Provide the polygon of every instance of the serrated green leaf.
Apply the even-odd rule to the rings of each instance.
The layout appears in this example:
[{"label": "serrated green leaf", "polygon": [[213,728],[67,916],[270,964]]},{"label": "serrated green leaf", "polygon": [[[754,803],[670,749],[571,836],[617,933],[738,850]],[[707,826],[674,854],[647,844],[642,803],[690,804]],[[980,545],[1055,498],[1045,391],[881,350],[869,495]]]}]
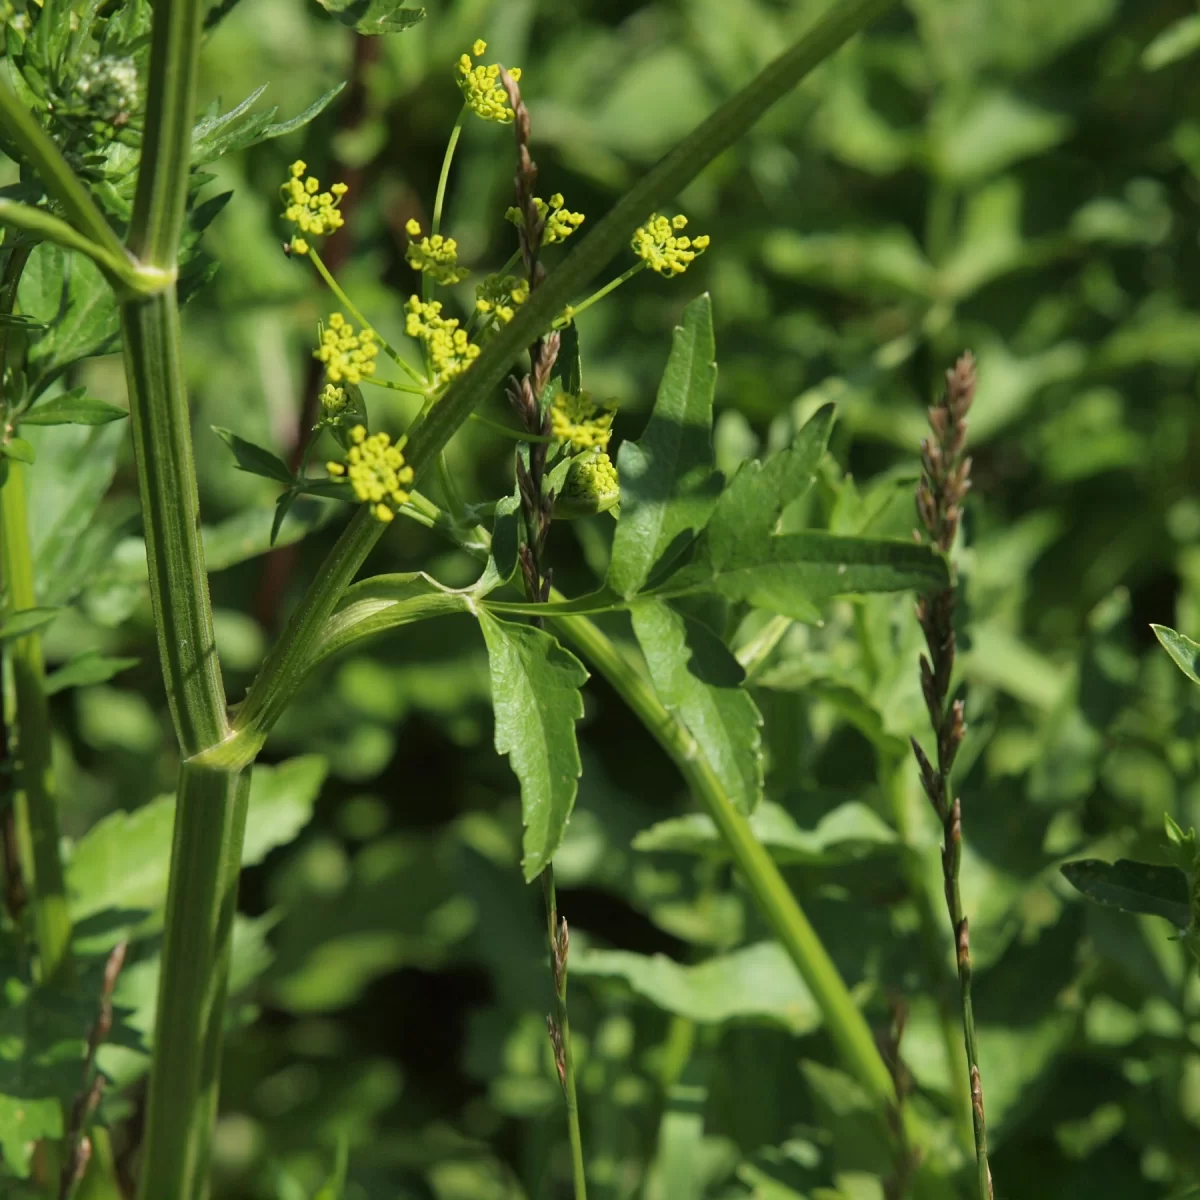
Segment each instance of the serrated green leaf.
[{"label": "serrated green leaf", "polygon": [[31,443],[21,437],[11,437],[4,441],[0,442],[0,456],[10,458],[17,462],[28,464],[34,463],[36,456],[35,451]]},{"label": "serrated green leaf", "polygon": [[262,447],[245,439],[226,428],[213,426],[213,430],[233,451],[239,470],[289,485],[294,482],[292,473],[285,463],[276,455]]},{"label": "serrated green leaf", "polygon": [[820,621],[820,605],[834,596],[910,590],[927,591],[947,587],[949,578],[945,560],[929,547],[902,540],[842,537],[818,531],[782,535],[758,534],[730,547],[719,567],[704,549],[698,561],[671,578],[658,592],[663,596],[680,595],[709,587],[733,601],[743,601],[800,621]]},{"label": "serrated green leaf", "polygon": [[751,695],[740,686],[745,674],[733,655],[714,633],[699,622],[685,617],[662,601],[648,598],[635,601],[630,609],[635,633],[645,656],[652,681],[661,701],[682,720],[722,783],[732,803],[744,814],[752,813],[762,797],[763,771],[760,728],[763,720]]},{"label": "serrated green leaf", "polygon": [[[77,948],[84,953],[105,951],[122,937],[141,938],[160,930],[165,901],[175,808],[175,796],[166,794],[131,812],[114,812],[97,823],[79,842],[67,868],[67,884]],[[275,767],[257,765],[253,770],[242,862],[247,866],[261,861],[271,849],[289,843],[308,822],[327,770],[326,759],[315,755],[297,757]]]},{"label": "serrated green leaf", "polygon": [[509,756],[511,766],[520,781],[524,828],[522,867],[527,882],[533,879],[549,864],[560,843],[574,804],[581,767],[574,724],[584,714],[580,688],[589,676],[584,666],[549,634],[531,625],[503,622],[480,610],[478,614],[488,651],[495,723],[495,746],[498,753]]},{"label": "serrated green leaf", "polygon": [[56,607],[36,607],[16,611],[6,616],[0,623],[0,641],[16,639],[38,631],[52,623],[61,610]]},{"label": "serrated green leaf", "polygon": [[86,388],[77,388],[40,403],[22,415],[20,419],[21,424],[43,426],[67,424],[90,425],[99,425],[126,418],[129,414],[127,410],[86,395]]},{"label": "serrated green leaf", "polygon": [[[859,861],[881,851],[893,851],[898,845],[898,836],[874,811],[859,801],[850,801],[827,813],[811,831],[801,828],[786,809],[770,801],[764,801],[750,818],[750,826],[756,838],[778,862],[789,865],[834,866]],[[722,858],[728,857],[728,846],[707,814],[694,813],[660,822],[637,834],[631,844],[636,851],[701,854]]]},{"label": "serrated green leaf", "polygon": [[798,1036],[814,1031],[821,1024],[820,1011],[786,951],[775,942],[764,942],[706,960],[695,966],[684,966],[660,954],[648,956],[622,951],[589,950],[571,957],[571,977],[622,978],[636,994],[663,1010],[703,1024],[718,1024],[735,1020],[765,1020],[782,1026]]},{"label": "serrated green leaf", "polygon": [[713,467],[711,429],[716,370],[710,298],[705,293],[686,307],[682,324],[674,330],[672,348],[651,416],[640,441],[622,443],[618,456],[621,491],[621,516],[615,532],[607,585],[626,598],[638,592],[654,572],[678,557],[699,533],[713,509],[721,483]]},{"label": "serrated green leaf", "polygon": [[48,696],[69,688],[92,685],[105,682],[141,662],[136,658],[108,657],[96,650],[88,650],[74,656],[62,666],[48,675],[45,680],[44,691]]},{"label": "serrated green leaf", "polygon": [[1195,683],[1200,684],[1200,644],[1168,627],[1152,623],[1151,627],[1159,641],[1175,663],[1188,678]]},{"label": "serrated green leaf", "polygon": [[369,36],[392,32],[401,32],[420,22],[425,16],[424,8],[407,8],[398,0],[317,0],[336,20],[361,34]]},{"label": "serrated green leaf", "polygon": [[705,544],[711,561],[718,569],[737,559],[740,545],[748,539],[772,534],[783,510],[806,495],[815,480],[817,468],[825,454],[835,415],[834,405],[828,404],[818,410],[796,434],[791,444],[763,461],[753,460],[743,463],[721,494],[705,532]]},{"label": "serrated green leaf", "polygon": [[1185,929],[1192,923],[1186,874],[1174,867],[1121,859],[1111,864],[1098,860],[1080,860],[1065,864],[1061,869],[1064,876],[1077,890],[1095,902],[1119,908],[1126,912],[1155,915],[1166,919],[1180,929]]}]

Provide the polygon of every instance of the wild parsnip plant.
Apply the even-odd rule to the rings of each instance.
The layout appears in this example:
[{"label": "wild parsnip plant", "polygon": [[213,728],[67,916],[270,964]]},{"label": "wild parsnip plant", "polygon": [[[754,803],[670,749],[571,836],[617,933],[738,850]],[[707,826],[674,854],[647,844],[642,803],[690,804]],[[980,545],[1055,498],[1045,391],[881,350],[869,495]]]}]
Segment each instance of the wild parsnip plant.
[{"label": "wild parsnip plant", "polygon": [[[39,469],[22,425],[106,423],[124,414],[76,392],[49,392],[71,363],[119,344],[123,347],[151,599],[163,678],[179,750],[173,837],[138,1188],[144,1199],[207,1195],[235,912],[253,764],[268,734],[315,664],[397,626],[458,612],[477,618],[489,651],[497,744],[522,785],[525,879],[544,874],[555,1003],[550,1039],[569,1108],[576,1195],[586,1191],[566,1010],[568,930],[558,918],[551,866],[572,809],[581,767],[574,736],[589,668],[603,675],[677,764],[813,998],[845,1066],[879,1118],[894,1113],[894,1079],[834,964],[747,819],[762,797],[761,717],[728,646],[700,614],[707,599],[809,621],[832,596],[945,587],[946,564],[936,551],[898,539],[776,528],[814,484],[834,418],[827,407],[798,429],[791,443],[724,482],[714,466],[711,436],[715,352],[708,296],[688,305],[646,430],[611,459],[612,407],[585,392],[575,322],[616,287],[646,268],[679,277],[710,244],[665,210],[678,191],[811,69],[887,6],[886,0],[842,0],[645,175],[591,232],[557,192],[539,198],[517,72],[478,62],[487,45],[478,41],[456,67],[465,107],[451,134],[428,233],[410,223],[408,259],[422,279],[406,310],[418,362],[383,339],[322,263],[318,242],[339,227],[343,185],[322,186],[298,160],[280,190],[292,258],[310,260],[334,296],[314,349],[328,380],[310,450],[327,434],[334,444],[323,476],[296,471],[234,432],[224,433],[240,467],[284,484],[273,534],[303,493],[349,499],[357,509],[242,700],[230,705],[216,653],[181,355],[180,300],[207,275],[195,239],[225,200],[197,202],[198,167],[229,149],[294,129],[333,97],[282,126],[245,106],[195,122],[198,56],[205,13],[197,0],[165,0],[152,11],[136,2],[108,12],[51,3],[13,15],[0,109],[5,151],[22,172],[0,203],[4,229],[3,404],[6,721],[13,772],[13,838],[33,934],[17,1002],[36,1015],[53,987],[80,1008],[109,1007],[116,970],[110,965],[97,992],[86,961],[73,966],[71,911],[60,861],[39,633],[59,613],[33,575],[22,495],[25,471]],[[515,255],[476,285],[474,306],[452,317],[451,292],[465,281],[454,240],[441,231],[445,194],[461,122],[474,117],[517,127]],[[49,1078],[26,1106],[9,1099],[0,1127],[7,1165],[39,1194],[118,1186],[100,1129],[84,1131],[97,1109],[88,1084],[81,1102]],[[494,429],[518,443],[513,494],[475,503],[460,496],[442,454],[452,435],[529,351],[507,387],[519,424]],[[450,590],[425,573],[353,580],[378,538],[399,514],[430,527],[481,561],[478,582]],[[554,516],[617,518],[607,578],[591,592],[568,598],[554,589],[545,536]],[[421,412],[405,432],[372,429],[365,389],[375,384],[420,396]],[[364,33],[404,27],[416,18],[406,10],[349,14],[328,6]],[[639,651],[614,642],[594,618],[627,612]],[[124,664],[95,658],[65,667],[69,680],[101,680]],[[589,296],[584,290],[624,246],[637,261]],[[547,272],[542,254],[562,242],[567,256]],[[88,1076],[109,1016],[82,1057]],[[436,473],[442,504],[419,490]],[[921,1122],[913,1116],[905,1137],[921,1146]],[[273,775],[261,770],[263,800],[269,806]],[[39,288],[60,307],[30,305]],[[505,598],[519,573],[526,598]],[[384,379],[381,354],[404,376]]]}]

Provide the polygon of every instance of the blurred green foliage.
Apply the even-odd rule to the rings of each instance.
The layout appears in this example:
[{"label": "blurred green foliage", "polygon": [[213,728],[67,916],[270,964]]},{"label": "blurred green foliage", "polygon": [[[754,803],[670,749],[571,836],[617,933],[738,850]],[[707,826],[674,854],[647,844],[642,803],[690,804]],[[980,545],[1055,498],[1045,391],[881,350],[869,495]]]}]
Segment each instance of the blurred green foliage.
[{"label": "blurred green foliage", "polygon": [[[838,422],[812,507],[833,531],[907,537],[924,406],[961,347],[978,353],[980,386],[971,421],[975,487],[967,510],[960,640],[970,733],[958,766],[985,1092],[998,1197],[1186,1197],[1200,1184],[1200,986],[1168,923],[1087,905],[1061,878],[1059,864],[1077,857],[1167,859],[1162,816],[1200,825],[1200,696],[1155,643],[1151,621],[1200,633],[1200,97],[1194,8],[1183,0],[910,0],[821,69],[686,190],[679,207],[714,240],[683,282],[645,276],[579,322],[588,388],[621,398],[616,437],[639,437],[685,301],[711,291],[718,349],[716,459],[727,476],[745,458],[783,446],[823,402],[836,401]],[[349,1147],[346,1199],[496,1200],[564,1195],[570,1170],[544,1015],[551,1001],[539,894],[521,880],[521,821],[515,779],[493,750],[486,650],[470,619],[452,616],[325,663],[270,739],[250,815],[263,823],[242,882],[235,1025],[227,1047],[213,1195],[224,1200],[312,1197],[330,1176],[339,1144]],[[277,189],[292,158],[350,184],[347,236],[327,259],[381,332],[398,337],[412,281],[404,223],[427,218],[446,137],[459,106],[453,62],[480,35],[500,61],[521,64],[542,182],[595,222],[624,187],[782,47],[818,6],[769,0],[440,0],[403,36],[364,40],[299,0],[243,0],[213,28],[203,54],[205,96],[226,111],[259,86],[286,117],[351,81],[309,127],[215,160],[204,195],[234,194],[204,235],[217,272],[186,308],[188,362],[220,653],[235,696],[334,535],[323,501],[297,503],[291,544],[263,557],[276,487],[233,469],[217,425],[289,457],[299,439],[317,320],[330,309],[312,274],[280,253]],[[889,1165],[863,1096],[837,1068],[810,997],[760,921],[669,763],[603,683],[587,686],[580,796],[556,865],[561,909],[572,922],[572,1013],[590,1177],[596,1197],[882,1200]],[[906,1015],[899,1055],[951,1158],[963,1124],[948,930],[913,898],[940,832],[919,790],[906,739],[923,733],[911,600],[878,596],[829,606],[822,625],[793,624],[753,667],[754,698],[765,714],[766,797],[754,821],[878,1030]],[[111,898],[131,929],[165,865],[173,755],[140,568],[130,452],[122,424],[31,431],[34,539],[47,606],[79,599],[47,632],[50,661],[74,672],[53,700],[70,875],[111,872]],[[505,131],[471,124],[456,163],[446,224],[466,262],[503,259],[513,153]],[[125,1014],[100,1063],[121,1083],[141,1075],[156,946],[145,924],[117,998]],[[470,582],[474,564],[411,523],[395,522],[367,569],[426,570],[453,587]],[[583,592],[604,575],[613,523],[600,518],[555,526],[551,551],[560,587]],[[469,501],[509,490],[512,449],[470,424],[450,447],[451,468]],[[64,381],[121,404],[120,361],[94,358]],[[104,1100],[119,1143],[138,1127],[134,1086]],[[119,932],[78,912],[80,948],[102,952]],[[414,413],[406,398],[386,392],[373,411],[394,428]],[[75,331],[94,351],[112,336],[110,313]],[[100,652],[125,668],[89,677],[78,656]],[[750,657],[765,618],[750,618],[733,642]],[[22,301],[37,318],[36,272]]]}]

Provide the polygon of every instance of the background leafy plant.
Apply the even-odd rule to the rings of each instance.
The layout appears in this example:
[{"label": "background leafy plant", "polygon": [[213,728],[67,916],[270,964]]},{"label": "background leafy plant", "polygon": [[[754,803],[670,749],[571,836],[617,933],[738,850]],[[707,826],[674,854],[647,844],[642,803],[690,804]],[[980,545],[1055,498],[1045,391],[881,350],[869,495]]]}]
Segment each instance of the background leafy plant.
[{"label": "background leafy plant", "polygon": [[[1185,952],[1163,925],[1084,905],[1059,880],[1060,861],[1153,857],[1166,813],[1194,825],[1196,693],[1148,633],[1150,621],[1197,632],[1195,107],[1188,59],[1149,71],[1140,54],[1188,9],[1182,4],[945,5],[922,0],[849,49],[686,192],[683,204],[715,241],[693,279],[713,292],[718,357],[716,463],[726,474],[763,448],[782,448],[822,402],[837,400],[840,422],[804,519],[840,532],[908,535],[916,444],[935,376],[966,343],[979,352],[981,384],[972,427],[976,486],[968,517],[963,658],[973,700],[961,787],[973,800],[964,877],[973,935],[994,1170],[1000,1195],[1170,1196],[1195,1182],[1196,1060]],[[351,1138],[350,1185],[373,1195],[522,1195],[565,1166],[540,1017],[547,1005],[537,898],[518,882],[521,830],[512,777],[493,753],[486,656],[458,617],[325,664],[267,745],[270,760],[316,751],[328,762],[326,782],[246,874],[242,906],[259,931],[243,994],[266,1015],[232,1035],[216,1189],[227,1196],[311,1195],[328,1175],[338,1134]],[[315,8],[253,0],[218,24],[204,53],[208,94],[245,97],[268,75],[281,113],[297,113],[349,75],[357,105],[321,114],[309,132],[217,160],[211,187],[235,192],[204,238],[221,270],[190,302],[189,367],[220,647],[232,690],[248,682],[265,636],[322,556],[326,507],[301,499],[282,536],[312,532],[287,558],[260,559],[275,489],[231,470],[213,423],[289,454],[319,295],[277,251],[273,188],[290,158],[335,156],[363,173],[344,280],[392,335],[408,285],[400,229],[430,194],[458,100],[447,65],[477,35],[525,69],[543,165],[590,217],[778,47],[804,15],[780,4],[440,6],[423,25],[361,51]],[[802,998],[731,875],[711,827],[692,813],[674,772],[603,684],[591,686],[582,731],[583,784],[556,872],[578,944],[571,1017],[585,1048],[582,1109],[597,1181],[625,1196],[691,1162],[698,1194],[871,1193],[890,1168]],[[904,757],[904,737],[919,730],[915,628],[905,599],[834,605],[824,627],[748,625],[733,640],[765,719],[767,797],[753,820],[850,980],[872,982],[871,1023],[885,1026],[890,995],[910,1009],[901,1054],[926,1098],[954,1115],[937,1005],[949,963],[928,950],[916,888],[936,837]],[[40,458],[29,478],[40,579],[79,598],[45,633],[51,665],[67,671],[93,651],[139,664],[53,698],[64,824],[78,859],[110,810],[135,812],[173,782],[119,426],[25,431]],[[629,304],[597,308],[583,330],[588,386],[626,398],[618,433],[639,439],[687,293],[643,278]],[[450,222],[462,245],[482,251],[509,190],[509,145],[468,132]],[[409,526],[378,548],[370,570],[427,570],[465,586],[476,566]],[[562,587],[575,595],[605,574],[608,522],[556,528],[554,557]],[[467,495],[496,495],[506,481],[507,451],[469,426],[451,451]],[[119,371],[103,357],[68,371],[65,382],[120,405]],[[134,1012],[135,962],[121,981]],[[111,1112],[137,1101],[110,1090]]]}]

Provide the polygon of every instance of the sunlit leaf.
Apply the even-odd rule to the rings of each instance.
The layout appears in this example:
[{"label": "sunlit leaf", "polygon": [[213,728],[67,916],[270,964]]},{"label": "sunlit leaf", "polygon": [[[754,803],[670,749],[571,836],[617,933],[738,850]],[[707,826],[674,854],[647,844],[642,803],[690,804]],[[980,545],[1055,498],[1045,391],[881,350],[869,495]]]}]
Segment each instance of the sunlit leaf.
[{"label": "sunlit leaf", "polygon": [[1200,684],[1200,644],[1170,628],[1160,625],[1151,625],[1159,641],[1175,663],[1186,676],[1195,683]]},{"label": "sunlit leaf", "polygon": [[584,714],[580,688],[589,676],[582,664],[549,634],[531,625],[501,621],[482,611],[478,615],[488,650],[495,720],[495,745],[498,753],[509,756],[511,766],[520,781],[524,827],[522,867],[527,880],[532,880],[548,865],[561,840],[574,803],[581,768],[574,723]]},{"label": "sunlit leaf", "polygon": [[621,516],[615,532],[607,585],[626,598],[640,590],[652,573],[680,555],[703,527],[715,503],[721,480],[713,468],[711,427],[716,370],[710,298],[705,293],[692,302],[685,311],[682,324],[675,329],[672,348],[649,422],[639,442],[623,441],[617,458],[621,484]]}]

